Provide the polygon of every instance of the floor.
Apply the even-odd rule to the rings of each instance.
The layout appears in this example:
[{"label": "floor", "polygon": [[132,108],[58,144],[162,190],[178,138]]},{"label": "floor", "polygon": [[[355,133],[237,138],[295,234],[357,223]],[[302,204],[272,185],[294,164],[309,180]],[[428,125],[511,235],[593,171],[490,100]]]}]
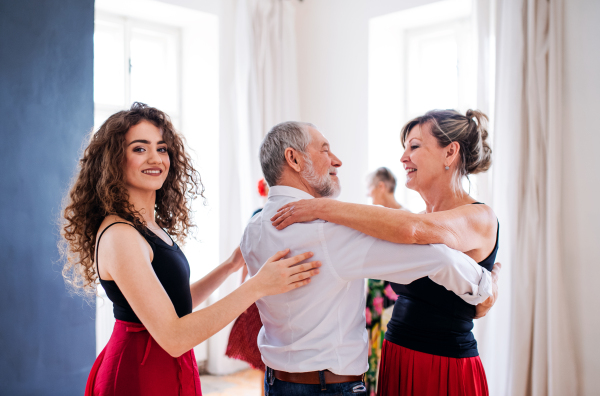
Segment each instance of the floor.
[{"label": "floor", "polygon": [[257,370],[249,369],[225,376],[216,376],[204,374],[200,375],[202,391],[203,396],[261,396],[261,391],[263,384],[264,372]]}]

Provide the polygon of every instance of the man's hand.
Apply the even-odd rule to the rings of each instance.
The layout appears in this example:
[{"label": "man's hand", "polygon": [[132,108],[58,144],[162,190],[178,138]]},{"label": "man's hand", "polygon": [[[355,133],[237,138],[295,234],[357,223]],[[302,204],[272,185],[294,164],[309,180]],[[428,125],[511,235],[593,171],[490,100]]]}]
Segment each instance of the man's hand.
[{"label": "man's hand", "polygon": [[491,273],[493,283],[492,284],[492,296],[476,306],[476,314],[474,318],[477,319],[484,317],[489,311],[495,303],[498,297],[498,282],[499,274],[501,267],[501,263],[498,262],[494,264],[493,269]]}]

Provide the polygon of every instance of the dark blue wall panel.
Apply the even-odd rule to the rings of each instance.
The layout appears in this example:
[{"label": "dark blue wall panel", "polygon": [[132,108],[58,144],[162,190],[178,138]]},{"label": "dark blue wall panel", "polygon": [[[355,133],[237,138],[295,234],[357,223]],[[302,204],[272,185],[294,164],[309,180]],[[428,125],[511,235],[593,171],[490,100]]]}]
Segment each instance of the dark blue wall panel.
[{"label": "dark blue wall panel", "polygon": [[80,298],[69,295],[63,282],[58,261],[56,220],[59,215],[61,199],[75,170],[78,153],[85,135],[93,126],[93,40],[94,0],[0,0],[0,215],[0,395],[82,395],[87,377],[95,356],[95,311]]}]

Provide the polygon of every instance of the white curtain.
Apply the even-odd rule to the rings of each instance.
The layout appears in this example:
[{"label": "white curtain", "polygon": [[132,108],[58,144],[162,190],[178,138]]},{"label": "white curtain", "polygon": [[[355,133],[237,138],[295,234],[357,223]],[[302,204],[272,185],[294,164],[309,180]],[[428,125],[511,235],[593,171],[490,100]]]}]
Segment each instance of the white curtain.
[{"label": "white curtain", "polygon": [[[485,368],[491,396],[507,396],[509,369],[509,359],[511,324],[511,265],[514,261],[511,256],[511,236],[515,235],[516,230],[511,226],[516,200],[507,199],[516,195],[516,190],[510,193],[511,175],[515,175],[519,169],[506,161],[511,158],[510,136],[503,131],[500,139],[496,139],[495,105],[496,97],[496,46],[497,16],[495,0],[473,0],[474,11],[477,63],[477,107],[490,117],[489,138],[493,152],[494,165],[487,173],[477,176],[477,191],[479,199],[493,207],[500,221],[500,247],[497,260],[503,264],[499,289],[500,298],[486,317],[475,321],[474,332],[477,340],[481,359]],[[502,123],[499,128],[505,128]]]},{"label": "white curtain", "polygon": [[494,143],[493,204],[501,223],[500,253],[499,260],[505,264],[501,281],[501,302],[511,300],[509,308],[506,303],[491,312],[482,343],[482,354],[490,382],[491,394],[516,396],[577,395],[577,388],[572,345],[566,321],[566,309],[561,275],[567,265],[563,259],[560,217],[561,178],[562,80],[562,0],[497,0],[495,109],[494,114]]},{"label": "white curtain", "polygon": [[261,203],[256,191],[257,182],[262,176],[258,156],[259,145],[268,130],[279,122],[297,120],[299,115],[295,46],[295,9],[291,1],[273,0],[239,0],[236,14],[235,105],[237,113],[237,153],[239,157],[238,170],[240,177],[241,197],[241,223],[245,225],[250,215]]},{"label": "white curtain", "polygon": [[[239,243],[243,231],[253,212],[263,204],[257,190],[257,182],[262,176],[258,155],[260,143],[270,128],[280,122],[299,119],[296,61],[295,7],[291,0],[237,0],[235,9],[234,66],[234,77],[231,105],[232,127],[226,131],[231,135],[221,138],[221,154],[226,156],[227,166],[221,166],[220,215],[220,233],[221,255],[224,259]],[[231,325],[209,340],[208,371],[214,374],[229,374],[247,366],[224,356]],[[230,277],[217,292],[216,299],[226,296],[239,285],[240,277]]]}]

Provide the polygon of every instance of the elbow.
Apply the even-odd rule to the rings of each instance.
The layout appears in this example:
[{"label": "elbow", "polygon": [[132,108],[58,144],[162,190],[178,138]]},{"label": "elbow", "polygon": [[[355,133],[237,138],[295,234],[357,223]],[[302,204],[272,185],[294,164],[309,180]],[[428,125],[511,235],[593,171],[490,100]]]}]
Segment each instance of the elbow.
[{"label": "elbow", "polygon": [[423,243],[420,239],[420,233],[417,221],[411,221],[403,222],[398,228],[396,234],[398,239],[395,243],[412,244],[426,244],[427,242]]},{"label": "elbow", "polygon": [[174,358],[177,358],[187,352],[183,346],[173,342],[171,343],[164,343],[164,345],[160,343],[159,344],[168,354]]},{"label": "elbow", "polygon": [[168,354],[174,358],[177,358],[183,355],[193,349],[195,345],[206,341],[206,338],[199,340],[191,340],[184,336],[183,337],[178,337],[170,338],[170,341],[157,342]]},{"label": "elbow", "polygon": [[415,221],[412,228],[414,243],[417,244],[443,244],[451,248],[456,249],[458,239],[457,235],[453,230],[425,219]]},{"label": "elbow", "polygon": [[170,333],[158,335],[154,338],[158,345],[166,352],[171,356],[175,358],[179,357],[191,349],[188,345],[184,345],[182,338],[175,333],[169,332]]},{"label": "elbow", "polygon": [[183,351],[179,349],[168,352],[168,354],[174,358],[178,358],[183,355],[183,354],[188,351]]},{"label": "elbow", "polygon": [[162,339],[158,337],[154,337],[154,339],[161,348],[171,356],[175,358],[181,356],[180,348],[178,346],[175,342],[170,342],[166,340]]}]

